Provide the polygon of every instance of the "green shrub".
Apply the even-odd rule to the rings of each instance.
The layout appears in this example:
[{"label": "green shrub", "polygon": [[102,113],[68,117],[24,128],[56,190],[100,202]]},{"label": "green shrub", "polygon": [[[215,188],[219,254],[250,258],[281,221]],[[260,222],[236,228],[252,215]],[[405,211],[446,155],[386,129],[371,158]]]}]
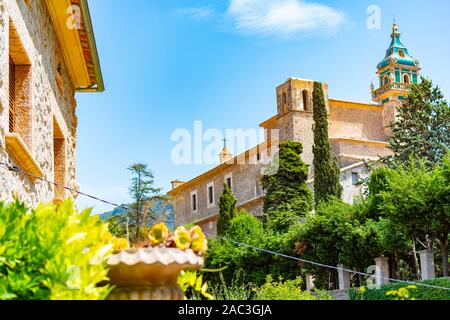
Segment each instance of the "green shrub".
[{"label": "green shrub", "polygon": [[[422,281],[418,281],[417,289],[410,291],[410,299],[421,300],[450,300],[450,290],[446,290],[434,288],[420,286],[420,283],[442,287],[450,288],[450,278],[442,278],[438,279]],[[389,300],[389,297],[385,295],[390,291],[395,291],[409,285],[408,283],[402,283],[393,283],[381,286],[381,289],[368,289],[362,290],[353,288],[348,291],[351,300]]]},{"label": "green shrub", "polygon": [[298,278],[294,280],[288,280],[284,282],[281,279],[279,282],[275,282],[271,276],[269,275],[266,282],[258,291],[255,300],[317,300],[317,298],[308,291],[302,291],[301,287],[302,279]]},{"label": "green shrub", "polygon": [[53,205],[41,205],[33,210],[28,210],[25,205],[18,202],[7,205],[0,201],[0,300],[7,300],[15,299],[22,300],[45,300],[49,299],[62,300],[90,300],[103,299],[108,295],[110,287],[98,285],[107,279],[107,270],[105,262],[112,249],[111,238],[107,225],[100,222],[98,216],[91,216],[91,210],[86,210],[78,214],[72,202],[68,200],[57,207]]}]

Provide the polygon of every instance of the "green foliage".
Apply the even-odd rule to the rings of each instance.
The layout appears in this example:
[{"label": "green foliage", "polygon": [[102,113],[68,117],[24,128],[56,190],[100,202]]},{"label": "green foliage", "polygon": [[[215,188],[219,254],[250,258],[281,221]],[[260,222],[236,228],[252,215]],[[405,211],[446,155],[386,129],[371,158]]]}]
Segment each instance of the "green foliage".
[{"label": "green foliage", "polygon": [[[409,291],[409,299],[422,300],[450,300],[450,290],[446,290],[420,286],[419,284],[424,284],[442,287],[450,288],[450,278],[442,278],[438,279],[421,281],[417,281],[417,289]],[[386,294],[391,291],[397,291],[409,285],[408,283],[399,283],[391,283],[380,287],[380,289],[368,289],[364,288],[364,290],[353,288],[349,289],[348,292],[351,300],[388,300],[389,298]]]},{"label": "green foliage", "polygon": [[262,186],[266,193],[264,197],[264,216],[265,228],[272,231],[284,233],[288,230],[290,226],[299,222],[301,217],[305,217],[312,209],[312,193],[306,182],[308,178],[308,167],[301,158],[301,154],[303,150],[301,143],[291,141],[281,142],[279,150],[278,159],[279,166],[276,174],[263,176],[261,180]]},{"label": "green foliage", "polygon": [[153,219],[153,223],[162,222],[156,216],[152,209],[152,202],[155,200],[167,200],[162,196],[160,195],[161,189],[154,187],[154,177],[152,172],[145,164],[139,163],[131,165],[128,169],[132,175],[131,184],[129,188],[129,193],[133,200],[133,202],[129,207],[127,214],[129,218],[130,242],[132,243],[136,243],[142,240],[141,233],[141,226],[148,226],[148,219]]},{"label": "green foliage", "polygon": [[394,152],[394,156],[386,158],[385,161],[395,167],[402,164],[408,163],[411,158],[423,160],[430,167],[441,162],[447,152],[450,148],[450,107],[445,99],[439,87],[434,87],[432,81],[422,78],[421,83],[412,85],[407,99],[402,107],[398,109],[398,120],[391,126],[393,134],[389,141],[389,147]]},{"label": "green foliage", "polygon": [[448,276],[448,235],[450,231],[450,187],[449,189],[450,180],[448,175],[450,164],[450,154],[443,159],[442,165],[430,169],[423,162],[419,163],[411,162],[407,165],[403,165],[392,171],[388,179],[389,185],[389,191],[381,192],[382,202],[379,206],[380,210],[396,225],[404,226],[407,230],[410,236],[428,236],[432,238],[436,238],[440,243],[441,247],[442,267],[444,276]]},{"label": "green foliage", "polygon": [[96,300],[106,298],[110,291],[110,287],[99,285],[107,279],[106,260],[112,250],[111,235],[108,231],[107,225],[100,222],[97,216],[91,216],[91,210],[85,210],[79,214],[71,201],[65,201],[60,206],[48,205],[41,205],[30,211],[22,204],[18,202],[7,205],[0,202],[0,299],[5,300],[15,299],[22,300],[45,300],[49,299],[64,300]]},{"label": "green foliage", "polygon": [[281,279],[277,282],[273,280],[272,276],[269,275],[266,280],[266,283],[257,291],[256,300],[317,300],[317,297],[313,295],[307,291],[302,291],[301,287],[302,283],[302,279],[300,278],[293,280],[284,281]]},{"label": "green foliage", "polygon": [[222,273],[219,274],[219,281],[213,288],[212,286],[212,291],[214,296],[217,300],[230,301],[243,301],[252,299],[254,289],[252,291],[251,285],[247,285],[243,284],[241,276],[241,272],[238,272],[232,280],[230,285],[228,286]]},{"label": "green foliage", "polygon": [[177,281],[180,288],[187,296],[190,300],[199,300],[203,298],[209,300],[213,300],[214,298],[208,291],[208,283],[203,281],[203,276],[198,274],[198,272],[194,270],[189,271],[182,271],[179,276]]},{"label": "green foliage", "polygon": [[[240,280],[244,283],[261,283],[265,276],[261,271],[264,266],[265,261],[261,257],[261,253],[247,247],[237,245],[224,240],[210,238],[205,258],[206,268],[216,268],[229,267],[222,272],[227,284],[231,284],[236,274],[242,271],[243,276]],[[236,217],[231,220],[227,236],[229,239],[250,245],[261,246],[264,238],[262,226],[256,217],[242,210]],[[219,283],[218,275],[208,275],[215,283]]]},{"label": "green foliage", "polygon": [[314,82],[313,100],[314,122],[314,143],[313,150],[314,158],[313,162],[314,172],[314,195],[316,207],[323,201],[325,201],[331,197],[341,198],[343,190],[342,186],[340,184],[340,169],[336,158],[332,156],[329,140],[328,125],[328,112],[326,106],[322,83]]},{"label": "green foliage", "polygon": [[236,203],[237,201],[230,187],[225,183],[224,186],[224,190],[219,200],[219,217],[217,225],[217,232],[219,236],[225,236],[230,226],[231,221],[236,215]]},{"label": "green foliage", "polygon": [[126,239],[127,238],[126,227],[126,222],[123,221],[123,217],[121,216],[114,216],[107,220],[109,232],[114,236],[118,238],[122,238]]},{"label": "green foliage", "polygon": [[[339,199],[334,198],[326,202],[322,202],[318,207],[314,216],[308,217],[305,223],[292,229],[290,235],[291,241],[297,244],[297,252],[302,258],[330,265],[342,264],[358,268],[362,270],[367,266],[372,264],[374,259],[380,252],[378,231],[372,223],[361,223],[356,217],[354,207],[343,202]],[[326,269],[309,265],[305,265],[303,269],[316,276],[316,282],[318,286],[327,289],[331,281],[331,288],[336,287],[337,283],[337,276],[336,272]]]}]

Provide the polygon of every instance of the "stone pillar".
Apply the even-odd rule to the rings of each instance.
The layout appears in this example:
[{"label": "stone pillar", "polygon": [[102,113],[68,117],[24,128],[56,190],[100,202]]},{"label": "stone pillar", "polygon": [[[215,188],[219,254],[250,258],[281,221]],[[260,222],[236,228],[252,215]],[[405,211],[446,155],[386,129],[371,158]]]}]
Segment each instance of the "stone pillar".
[{"label": "stone pillar", "polygon": [[308,291],[312,291],[311,290],[315,289],[315,277],[313,275],[307,274],[306,277],[306,286]]},{"label": "stone pillar", "polygon": [[421,270],[421,274],[422,280],[428,280],[435,279],[436,275],[435,274],[434,253],[432,250],[422,250],[424,251],[419,251],[420,257]]},{"label": "stone pillar", "polygon": [[389,283],[389,280],[385,278],[389,278],[389,262],[388,264],[389,259],[386,257],[380,257],[375,259],[376,267],[376,275],[375,273],[376,279],[376,286],[378,287]]},{"label": "stone pillar", "polygon": [[350,272],[343,270],[346,269],[348,270],[349,268],[342,266],[344,265],[339,264],[338,266],[339,289],[340,290],[345,290],[350,288]]}]

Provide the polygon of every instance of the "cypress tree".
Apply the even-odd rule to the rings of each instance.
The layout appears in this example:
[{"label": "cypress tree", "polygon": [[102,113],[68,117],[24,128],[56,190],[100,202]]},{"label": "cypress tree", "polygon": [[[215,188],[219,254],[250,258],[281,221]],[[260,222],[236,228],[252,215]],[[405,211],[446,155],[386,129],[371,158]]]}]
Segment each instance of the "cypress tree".
[{"label": "cypress tree", "polygon": [[315,203],[317,208],[319,203],[332,197],[341,198],[343,189],[340,183],[340,169],[336,158],[332,156],[329,140],[328,125],[328,118],[323,89],[322,84],[318,82],[314,82],[313,101],[314,120],[315,124],[313,129],[314,133],[314,143],[313,150],[314,158],[313,162],[314,170],[314,187]]},{"label": "cypress tree", "polygon": [[278,158],[278,169],[276,173],[272,175],[264,175],[261,180],[262,186],[266,193],[264,197],[264,224],[267,229],[277,232],[287,232],[290,226],[300,221],[300,217],[305,217],[312,209],[312,194],[310,189],[307,184],[308,174],[308,166],[302,161],[301,154],[303,151],[302,143],[291,141],[280,142]]},{"label": "cypress tree", "polygon": [[219,213],[220,213],[217,226],[217,232],[219,236],[225,236],[229,228],[231,221],[236,215],[236,203],[237,201],[230,187],[225,183],[224,186],[224,190],[219,200]]}]

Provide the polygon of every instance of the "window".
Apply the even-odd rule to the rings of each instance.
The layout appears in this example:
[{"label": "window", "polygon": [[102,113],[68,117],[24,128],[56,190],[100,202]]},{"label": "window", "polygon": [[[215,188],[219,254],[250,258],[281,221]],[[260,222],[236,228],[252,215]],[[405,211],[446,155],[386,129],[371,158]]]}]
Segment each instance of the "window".
[{"label": "window", "polygon": [[399,53],[400,57],[404,58],[405,56],[404,52],[401,50],[399,50]]},{"label": "window", "polygon": [[232,176],[231,172],[230,174],[227,174],[224,179],[224,181],[228,186],[228,187],[232,189],[233,185]]},{"label": "window", "polygon": [[15,65],[10,55],[9,57],[9,132],[14,132],[15,124],[15,72]]},{"label": "window", "polygon": [[215,199],[214,198],[214,183],[212,182],[207,185],[208,204],[208,208],[214,206]]},{"label": "window", "polygon": [[193,213],[197,212],[198,206],[197,191],[195,191],[191,193],[191,207]]},{"label": "window", "polygon": [[352,184],[355,186],[359,184],[359,173],[355,172],[352,172]]},{"label": "window", "polygon": [[383,80],[383,84],[385,85],[389,84],[389,77],[388,76],[384,76]]},{"label": "window", "polygon": [[303,103],[304,111],[309,111],[309,102],[308,91],[306,90],[304,90],[302,94],[303,99]]},{"label": "window", "polygon": [[257,154],[257,161],[261,161],[261,154],[259,151]]},{"label": "window", "polygon": [[404,74],[403,77],[403,81],[405,84],[409,84],[410,82],[410,78],[408,74]]}]

